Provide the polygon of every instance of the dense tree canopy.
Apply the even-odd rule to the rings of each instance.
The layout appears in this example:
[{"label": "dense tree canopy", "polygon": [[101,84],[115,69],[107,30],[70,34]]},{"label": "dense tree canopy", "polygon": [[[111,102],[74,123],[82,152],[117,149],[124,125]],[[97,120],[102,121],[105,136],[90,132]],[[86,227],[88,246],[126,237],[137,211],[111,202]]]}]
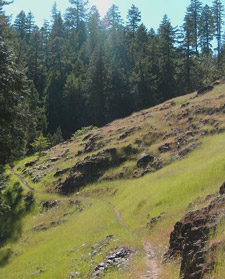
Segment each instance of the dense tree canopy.
[{"label": "dense tree canopy", "polygon": [[33,13],[20,12],[11,27],[2,7],[10,1],[0,0],[0,124],[1,128],[0,139],[0,150],[1,158],[0,163],[33,151],[32,142],[42,134],[50,140],[51,146],[71,136],[74,132],[82,127],[93,125],[100,126],[116,118],[124,117],[132,112],[157,104],[172,97],[187,93],[209,84],[215,79],[225,75],[225,45],[223,41],[224,13],[224,7],[221,0],[212,0],[212,6],[202,4],[200,0],[191,0],[185,15],[183,24],[180,28],[172,26],[169,18],[166,14],[162,20],[157,31],[152,29],[148,30],[141,21],[141,13],[135,5],[131,6],[127,14],[127,23],[123,22],[119,9],[116,5],[112,5],[102,20],[96,7],[88,8],[87,1],[81,0],[71,0],[64,16],[57,9],[56,3],[53,7],[51,24],[46,20],[41,28],[35,25]]}]

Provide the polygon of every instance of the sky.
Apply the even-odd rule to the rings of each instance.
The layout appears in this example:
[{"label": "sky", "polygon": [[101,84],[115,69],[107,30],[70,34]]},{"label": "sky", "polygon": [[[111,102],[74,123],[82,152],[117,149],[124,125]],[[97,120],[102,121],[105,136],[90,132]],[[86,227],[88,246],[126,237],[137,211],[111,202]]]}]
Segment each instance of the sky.
[{"label": "sky", "polygon": [[[190,4],[190,0],[89,0],[89,6],[96,5],[102,17],[104,16],[109,8],[112,4],[116,4],[119,8],[122,17],[126,22],[126,17],[128,9],[130,9],[131,5],[133,4],[138,7],[141,12],[142,16],[142,21],[148,29],[153,28],[157,30],[161,22],[164,15],[167,14],[173,26],[180,26],[183,24],[183,20],[186,10],[187,6]],[[13,22],[16,15],[23,9],[27,14],[30,10],[35,17],[35,23],[40,27],[42,26],[44,19],[50,20],[51,10],[55,0],[14,0],[14,3],[8,6],[6,6],[5,10],[7,15],[13,15],[12,20]],[[66,9],[70,6],[69,0],[56,0],[58,10],[59,10],[64,14]],[[210,5],[212,4],[212,0],[202,0],[202,3]]]}]

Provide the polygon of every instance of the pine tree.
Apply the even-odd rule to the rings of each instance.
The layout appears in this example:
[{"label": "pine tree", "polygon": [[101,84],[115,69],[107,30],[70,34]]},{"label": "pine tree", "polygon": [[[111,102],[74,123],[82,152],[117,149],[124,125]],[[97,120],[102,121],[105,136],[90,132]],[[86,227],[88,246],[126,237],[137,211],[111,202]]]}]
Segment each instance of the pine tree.
[{"label": "pine tree", "polygon": [[132,5],[130,10],[129,8],[127,18],[128,19],[127,24],[128,28],[130,29],[132,33],[132,37],[134,37],[135,31],[137,31],[137,30],[139,26],[140,21],[141,23],[141,13],[138,8],[134,5]]},{"label": "pine tree", "polygon": [[19,66],[20,64],[21,69],[26,67],[26,62],[27,44],[26,40],[27,34],[26,15],[24,11],[21,11],[16,17],[16,18],[13,25],[14,30],[16,34],[16,38],[15,45],[14,50],[15,48],[16,62]]},{"label": "pine tree", "polygon": [[29,12],[26,18],[25,24],[26,32],[26,38],[27,42],[29,42],[31,37],[31,34],[35,26],[34,21],[34,17],[32,13],[30,12]]},{"label": "pine tree", "polygon": [[179,86],[179,91],[182,92],[186,92],[188,93],[193,91],[197,88],[195,87],[196,81],[196,77],[198,76],[197,72],[198,67],[196,67],[195,58],[195,51],[192,47],[192,29],[191,24],[192,20],[189,15],[186,14],[184,19],[184,23],[181,29],[179,36],[179,45],[177,53],[180,66],[180,73],[178,74]]},{"label": "pine tree", "polygon": [[44,137],[42,133],[36,138],[35,138],[34,142],[31,144],[35,152],[38,152],[38,155],[41,156],[43,155],[43,151],[47,149],[49,147],[49,143],[47,139],[47,138]]},{"label": "pine tree", "polygon": [[45,71],[48,71],[49,69],[49,51],[49,46],[50,28],[49,21],[45,20],[43,25],[41,29],[40,30],[42,45],[42,50],[44,63]]},{"label": "pine tree", "polygon": [[38,90],[39,92],[41,91],[40,87],[40,83],[41,69],[40,70],[42,59],[43,61],[42,44],[42,38],[38,27],[36,25],[33,29],[32,33],[30,35],[30,40],[27,52],[27,58],[28,70],[27,75],[29,79],[33,80],[35,86]]},{"label": "pine tree", "polygon": [[63,21],[60,13],[59,13],[55,16],[55,20],[52,26],[51,32],[49,38],[49,53],[50,67],[52,70],[59,71],[61,76],[63,76],[63,55],[64,35],[64,30]]},{"label": "pine tree", "polygon": [[100,16],[96,8],[92,7],[91,12],[88,24],[89,33],[89,37],[88,44],[89,48],[90,62],[87,68],[87,72],[86,79],[84,87],[87,108],[88,122],[97,125],[103,125],[105,122],[105,117],[104,113],[105,105],[104,88],[106,79],[104,59],[105,55],[104,50],[103,34],[100,20]]},{"label": "pine tree", "polygon": [[52,147],[57,145],[58,144],[63,142],[64,140],[62,134],[61,128],[59,126],[56,131],[51,137],[50,142],[50,146]]},{"label": "pine tree", "polygon": [[13,24],[14,28],[15,32],[16,32],[19,39],[24,39],[27,33],[27,18],[25,12],[22,10],[16,17],[16,18],[14,22],[14,26]]},{"label": "pine tree", "polygon": [[214,0],[213,3],[213,13],[215,25],[215,29],[216,33],[215,34],[217,41],[217,53],[218,60],[219,62],[220,58],[222,43],[221,45],[222,39],[222,27],[224,24],[223,18],[224,16],[224,6],[221,1],[222,0]]},{"label": "pine tree", "polygon": [[28,111],[27,99],[28,95],[26,79],[23,73],[17,70],[13,61],[13,57],[11,52],[1,37],[0,40],[0,125],[1,129],[0,136],[0,164],[4,163],[8,161],[13,158],[17,158],[24,155],[25,151],[26,143],[26,134],[28,123],[27,117]]},{"label": "pine tree", "polygon": [[198,47],[199,29],[200,15],[201,17],[202,3],[198,0],[191,0],[191,4],[188,6],[186,15],[190,16],[189,17],[189,28],[191,33],[192,39],[191,44],[193,48],[195,51],[196,56],[198,56]]},{"label": "pine tree", "polygon": [[150,37],[145,26],[142,23],[136,32],[133,43],[133,47],[135,55],[135,59],[134,66],[131,72],[130,83],[131,81],[131,91],[134,97],[135,102],[137,110],[151,106],[154,102],[155,88],[153,64],[154,64],[155,55],[152,56],[153,61],[151,61],[150,56],[153,53],[150,53]]},{"label": "pine tree", "polygon": [[175,86],[175,46],[174,48],[176,30],[173,28],[167,15],[165,15],[160,26],[158,31],[159,41],[159,72],[160,76],[159,81],[159,90],[161,93],[163,99],[165,100],[175,96],[176,92],[175,91],[176,87]]},{"label": "pine tree", "polygon": [[81,22],[84,22],[86,18],[87,14],[87,7],[88,1],[80,0],[69,0],[70,4],[71,2],[72,7],[70,7],[66,10],[66,14],[65,19],[66,17],[65,23],[70,29],[75,28],[78,32],[81,26]]},{"label": "pine tree", "polygon": [[199,32],[200,44],[202,51],[203,54],[210,54],[212,45],[211,42],[213,40],[214,30],[214,24],[212,12],[209,6],[207,5],[206,4],[202,10],[202,13],[200,19],[199,26]]},{"label": "pine tree", "polygon": [[121,17],[121,13],[119,11],[119,7],[114,4],[113,4],[108,11],[104,19],[105,25],[106,28],[113,31],[114,32],[120,28],[123,22]]},{"label": "pine tree", "polygon": [[104,61],[106,72],[106,79],[104,92],[105,100],[106,118],[108,122],[118,117],[122,117],[126,115],[130,110],[130,106],[131,98],[129,98],[128,87],[128,60],[126,48],[125,28],[122,24],[121,16],[118,8],[116,5],[112,5],[107,14],[104,20],[106,30],[107,34],[105,41],[104,49],[105,57]]}]

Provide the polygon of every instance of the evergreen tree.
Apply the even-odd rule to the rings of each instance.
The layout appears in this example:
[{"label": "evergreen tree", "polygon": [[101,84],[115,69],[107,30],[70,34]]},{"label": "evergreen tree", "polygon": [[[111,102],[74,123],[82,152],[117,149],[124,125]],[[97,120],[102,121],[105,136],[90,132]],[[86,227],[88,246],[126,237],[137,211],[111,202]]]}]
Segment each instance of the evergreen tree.
[{"label": "evergreen tree", "polygon": [[88,24],[89,30],[89,37],[88,44],[89,48],[90,62],[87,69],[86,81],[84,87],[87,110],[88,120],[89,123],[93,123],[95,125],[103,125],[105,122],[105,117],[104,113],[105,107],[105,100],[104,91],[106,79],[104,57],[105,57],[103,37],[103,28],[100,21],[100,16],[96,8],[92,7],[90,16]]},{"label": "evergreen tree", "polygon": [[138,8],[134,5],[133,5],[130,7],[132,8],[128,10],[127,20],[128,18],[127,25],[130,30],[131,30],[132,34],[133,38],[136,30],[137,32],[137,30],[139,26],[140,21],[141,23],[141,13]]},{"label": "evergreen tree", "polygon": [[14,25],[14,29],[17,34],[18,38],[23,39],[25,38],[27,29],[27,24],[26,26],[27,18],[25,12],[22,10],[16,17],[15,21],[13,27]]},{"label": "evergreen tree", "polygon": [[55,18],[55,20],[53,24],[49,38],[49,47],[50,69],[52,70],[59,71],[61,76],[63,76],[63,54],[64,36],[64,32],[63,21],[60,13],[58,13]]},{"label": "evergreen tree", "polygon": [[160,26],[158,31],[159,41],[159,49],[158,47],[159,55],[159,76],[160,74],[159,83],[159,90],[161,94],[163,100],[165,100],[175,96],[176,92],[175,93],[176,88],[175,83],[175,46],[174,48],[176,30],[173,28],[167,15],[165,15]]},{"label": "evergreen tree", "polygon": [[27,44],[26,40],[27,34],[26,15],[24,11],[21,11],[16,17],[13,26],[16,36],[15,47],[16,63],[21,66],[21,69],[26,67],[26,62]]},{"label": "evergreen tree", "polygon": [[181,60],[183,60],[183,67],[182,76],[183,84],[180,86],[183,87],[186,91],[187,92],[191,92],[193,87],[192,84],[192,79],[191,75],[192,69],[192,62],[193,52],[191,47],[192,43],[192,34],[191,19],[189,15],[185,15],[182,33],[183,39],[181,42]]},{"label": "evergreen tree", "polygon": [[43,155],[43,151],[47,149],[49,147],[49,143],[47,139],[47,138],[44,137],[42,133],[36,138],[35,138],[34,142],[31,144],[34,149],[34,151],[38,152],[38,155],[41,156]]},{"label": "evergreen tree", "polygon": [[32,13],[30,12],[29,12],[26,18],[25,24],[26,28],[26,38],[27,42],[29,42],[31,37],[31,34],[35,26],[34,21],[34,17]]},{"label": "evergreen tree", "polygon": [[26,140],[26,133],[28,124],[28,120],[26,119],[28,112],[28,107],[27,103],[28,93],[27,88],[26,79],[23,73],[18,71],[15,66],[13,59],[12,53],[9,49],[6,44],[0,36],[0,125],[1,129],[0,136],[0,164],[4,163],[13,158],[17,158],[25,154]]},{"label": "evergreen tree", "polygon": [[[155,93],[155,86],[153,69],[154,59],[155,59],[154,54],[150,59],[150,37],[145,26],[141,24],[136,33],[133,43],[133,47],[135,55],[135,61],[133,70],[132,70],[130,79],[131,85],[131,91],[134,96],[136,107],[137,110],[151,106],[155,102],[153,101]],[[150,61],[152,57],[153,61]]]},{"label": "evergreen tree", "polygon": [[108,11],[104,19],[105,25],[106,28],[112,30],[114,32],[120,28],[123,22],[121,16],[120,12],[119,11],[119,7],[114,4],[113,4]]},{"label": "evergreen tree", "polygon": [[36,26],[35,26],[30,36],[30,42],[28,48],[28,54],[27,58],[28,70],[27,75],[29,79],[33,80],[35,86],[38,90],[40,93],[41,89],[40,90],[41,65],[43,60],[42,45],[42,38],[38,27]]},{"label": "evergreen tree", "polygon": [[187,9],[187,13],[186,13],[189,18],[189,27],[191,34],[192,39],[191,43],[192,47],[195,51],[196,57],[198,54],[198,47],[199,25],[202,8],[202,3],[198,0],[191,0],[191,4],[189,5]]},{"label": "evergreen tree", "polygon": [[49,58],[49,42],[50,32],[50,27],[49,22],[45,20],[43,25],[41,29],[40,30],[42,45],[42,51],[44,63],[44,66],[46,73],[49,69]]},{"label": "evergreen tree", "polygon": [[65,24],[70,28],[75,28],[78,32],[81,26],[81,23],[85,21],[87,14],[87,7],[88,1],[80,0],[69,0],[69,1],[72,6],[73,7],[69,7],[66,11],[66,20]]},{"label": "evergreen tree", "polygon": [[208,54],[211,52],[211,48],[212,46],[211,41],[213,40],[214,30],[214,24],[212,12],[209,6],[207,5],[205,5],[202,11],[199,24],[200,25],[199,32],[200,44],[202,51],[203,54]]},{"label": "evergreen tree", "polygon": [[222,27],[224,23],[223,19],[224,15],[224,6],[221,1],[222,0],[214,0],[213,3],[213,13],[215,25],[215,29],[216,33],[215,34],[217,41],[217,54],[218,60],[219,62],[220,58],[222,43],[221,45],[222,39]]},{"label": "evergreen tree", "polygon": [[50,138],[50,146],[52,147],[58,145],[58,144],[63,142],[64,140],[62,134],[61,128],[59,126],[56,131]]}]

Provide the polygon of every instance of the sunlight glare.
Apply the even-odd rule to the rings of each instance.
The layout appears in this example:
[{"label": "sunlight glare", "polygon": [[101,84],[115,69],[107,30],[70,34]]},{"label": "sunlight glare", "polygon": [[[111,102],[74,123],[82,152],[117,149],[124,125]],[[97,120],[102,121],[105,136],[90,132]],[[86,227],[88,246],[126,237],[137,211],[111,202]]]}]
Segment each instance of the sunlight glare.
[{"label": "sunlight glare", "polygon": [[95,5],[97,8],[101,17],[104,17],[106,14],[111,5],[112,1],[113,0],[90,0],[90,4],[91,6]]}]

